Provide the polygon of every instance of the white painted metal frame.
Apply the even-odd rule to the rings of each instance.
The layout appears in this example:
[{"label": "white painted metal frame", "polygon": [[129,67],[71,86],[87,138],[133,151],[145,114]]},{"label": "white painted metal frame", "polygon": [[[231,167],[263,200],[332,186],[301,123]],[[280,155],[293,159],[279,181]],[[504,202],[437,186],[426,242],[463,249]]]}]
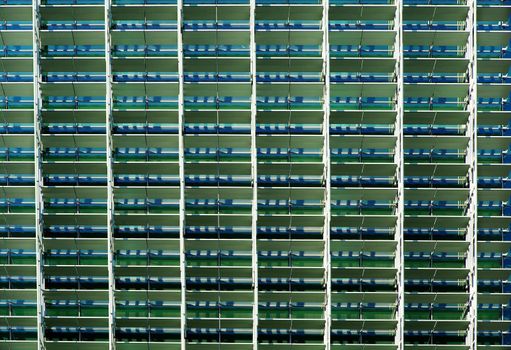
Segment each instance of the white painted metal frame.
[{"label": "white painted metal frame", "polygon": [[106,98],[106,157],[107,179],[107,213],[108,275],[108,294],[109,298],[108,315],[109,341],[109,350],[115,350],[115,298],[114,245],[114,188],[113,161],[113,151],[112,130],[113,120],[112,111],[113,107],[112,84],[111,51],[111,37],[110,33],[111,19],[111,0],[105,0],[105,36]]},{"label": "white painted metal frame", "polygon": [[179,223],[180,227],[179,231],[180,267],[181,297],[180,313],[181,315],[180,325],[181,329],[181,349],[186,350],[186,268],[185,245],[185,241],[184,237],[185,233],[185,185],[184,162],[184,69],[183,62],[184,58],[183,51],[183,0],[177,0],[177,43],[178,65],[179,84],[178,107],[179,139],[179,181],[180,185],[179,212]]},{"label": "white painted metal frame", "polygon": [[331,348],[331,289],[332,285],[331,276],[331,254],[330,250],[331,212],[331,162],[329,140],[330,142],[330,65],[329,42],[329,0],[323,0],[322,4],[323,6],[322,23],[323,35],[322,50],[324,87],[323,92],[323,159],[325,188],[324,201],[324,218],[323,237],[324,243],[323,264],[325,280],[325,307],[324,316],[325,320],[324,327],[324,342],[326,350]]},{"label": "white painted metal frame", "polygon": [[44,267],[43,256],[44,252],[43,233],[43,217],[44,205],[42,193],[43,180],[42,175],[42,159],[41,118],[42,99],[41,88],[40,55],[40,38],[39,25],[40,21],[39,14],[40,0],[32,0],[32,6],[33,70],[34,132],[34,146],[35,210],[35,217],[36,239],[35,245],[36,255],[37,320],[37,346],[38,350],[45,350],[45,338],[44,334],[45,328],[44,322],[45,312],[44,291],[45,287],[44,278]]},{"label": "white painted metal frame", "polygon": [[253,298],[252,333],[253,350],[258,349],[258,296],[259,291],[258,278],[258,260],[257,237],[258,199],[257,147],[257,135],[256,131],[257,119],[257,55],[256,57],[255,24],[256,0],[250,0],[250,49],[251,93],[251,154],[252,190],[253,190],[252,199],[252,209],[251,213],[252,217],[251,228],[252,250],[251,249],[252,259]]},{"label": "white painted metal frame", "polygon": [[398,349],[404,349],[404,301],[405,297],[404,278],[404,158],[403,154],[404,140],[403,126],[404,112],[404,104],[403,95],[404,91],[403,68],[404,63],[403,60],[403,0],[396,0],[395,28],[397,29],[394,51],[394,56],[396,60],[395,70],[397,82],[396,99],[396,123],[395,127],[396,145],[396,152],[395,157],[397,164],[396,168],[397,188],[397,217],[395,237],[397,244],[395,264],[397,272],[397,284],[396,317],[397,322],[396,337],[396,344]]},{"label": "white painted metal frame", "polygon": [[467,57],[469,60],[468,72],[469,84],[469,94],[468,109],[469,113],[467,129],[467,135],[469,139],[467,154],[467,162],[469,165],[469,204],[468,208],[469,224],[467,231],[466,239],[469,244],[467,255],[467,267],[469,270],[469,301],[467,317],[468,317],[469,325],[466,341],[467,346],[471,349],[476,350],[477,346],[477,238],[477,131],[477,29],[477,0],[468,0],[469,7],[467,21],[467,28],[469,31],[469,36],[467,44]]}]

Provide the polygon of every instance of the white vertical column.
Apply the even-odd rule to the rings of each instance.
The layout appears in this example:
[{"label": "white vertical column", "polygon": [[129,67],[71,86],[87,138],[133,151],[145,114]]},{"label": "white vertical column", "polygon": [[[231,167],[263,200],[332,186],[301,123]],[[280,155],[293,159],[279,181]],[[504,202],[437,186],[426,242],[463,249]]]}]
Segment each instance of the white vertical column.
[{"label": "white vertical column", "polygon": [[331,345],[331,265],[330,242],[331,201],[331,191],[330,180],[331,176],[330,159],[330,148],[329,144],[330,132],[330,66],[329,43],[329,0],[322,0],[323,10],[322,19],[323,35],[322,50],[324,87],[323,92],[323,145],[323,158],[325,187],[324,200],[324,224],[323,231],[324,249],[323,262],[325,281],[325,310],[324,315],[325,319],[324,334],[324,339],[325,349],[330,349]]},{"label": "white vertical column", "polygon": [[468,70],[469,88],[468,95],[469,99],[467,109],[469,113],[467,128],[467,135],[469,138],[467,153],[467,162],[469,166],[468,178],[469,182],[469,204],[468,209],[469,223],[466,238],[469,244],[467,255],[467,267],[469,270],[469,302],[467,315],[469,323],[466,344],[469,348],[475,350],[477,346],[477,241],[477,128],[476,124],[477,108],[477,23],[476,19],[477,9],[477,0],[468,0],[468,4],[469,8],[467,20],[467,29],[469,32],[466,54],[469,61]]},{"label": "white vertical column", "polygon": [[184,233],[185,235],[185,201],[184,156],[184,73],[183,62],[184,58],[183,51],[183,0],[177,0],[177,44],[178,66],[179,83],[178,108],[179,138],[179,178],[180,188],[179,209],[180,241],[179,245],[180,249],[180,271],[181,293],[181,320],[180,324],[181,328],[181,349],[186,350],[186,269],[185,246]]},{"label": "white vertical column", "polygon": [[114,193],[113,188],[114,184],[113,169],[112,164],[113,160],[112,123],[113,125],[112,108],[112,80],[111,57],[111,37],[110,33],[111,19],[111,4],[110,0],[105,0],[104,6],[105,22],[105,64],[106,86],[106,104],[105,108],[106,120],[106,157],[107,179],[107,222],[108,278],[108,295],[109,299],[108,314],[109,342],[109,349],[113,350],[116,348],[115,343],[115,285],[114,262]]},{"label": "white vertical column", "polygon": [[395,237],[397,244],[395,264],[397,271],[397,291],[396,318],[397,322],[396,335],[396,343],[398,349],[404,349],[404,299],[405,295],[404,282],[404,159],[403,144],[404,136],[403,131],[404,105],[403,94],[404,90],[403,75],[403,0],[396,0],[395,28],[397,29],[394,51],[394,57],[396,61],[395,72],[397,81],[396,98],[396,122],[395,131],[396,143],[395,158],[397,166],[396,168],[397,188],[397,217]]},{"label": "white vertical column", "polygon": [[44,324],[45,306],[43,290],[44,290],[43,257],[44,250],[43,235],[43,214],[44,206],[42,192],[43,181],[42,178],[42,143],[40,131],[41,129],[41,116],[42,100],[41,87],[40,54],[39,14],[40,0],[33,0],[32,7],[33,68],[33,76],[34,140],[34,167],[35,189],[35,218],[36,240],[35,244],[36,256],[37,320],[37,332],[38,350],[45,350],[44,333],[45,328]]},{"label": "white vertical column", "polygon": [[252,318],[253,334],[252,338],[254,350],[258,349],[258,260],[257,237],[257,222],[258,212],[257,203],[258,197],[257,164],[256,120],[257,114],[257,81],[256,76],[257,68],[256,59],[257,61],[256,51],[255,30],[256,0],[250,0],[250,59],[251,93],[251,162],[252,184],[253,193],[252,196],[252,237],[252,268],[253,290],[254,294],[253,301],[253,313]]}]

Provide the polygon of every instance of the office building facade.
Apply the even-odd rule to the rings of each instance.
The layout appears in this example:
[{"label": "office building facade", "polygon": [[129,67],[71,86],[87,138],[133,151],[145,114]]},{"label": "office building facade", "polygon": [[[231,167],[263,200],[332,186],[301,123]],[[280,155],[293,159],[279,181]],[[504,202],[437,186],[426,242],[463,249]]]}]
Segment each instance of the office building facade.
[{"label": "office building facade", "polygon": [[350,350],[511,350],[511,0],[0,0],[0,349],[21,350],[257,349]]}]

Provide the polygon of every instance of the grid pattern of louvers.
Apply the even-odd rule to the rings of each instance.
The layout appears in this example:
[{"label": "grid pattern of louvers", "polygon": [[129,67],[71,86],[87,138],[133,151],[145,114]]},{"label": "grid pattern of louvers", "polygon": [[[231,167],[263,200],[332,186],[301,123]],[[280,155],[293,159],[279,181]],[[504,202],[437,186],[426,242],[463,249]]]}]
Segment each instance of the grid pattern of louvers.
[{"label": "grid pattern of louvers", "polygon": [[177,349],[278,350],[510,350],[511,346],[511,0],[0,0],[0,350],[160,350]]}]

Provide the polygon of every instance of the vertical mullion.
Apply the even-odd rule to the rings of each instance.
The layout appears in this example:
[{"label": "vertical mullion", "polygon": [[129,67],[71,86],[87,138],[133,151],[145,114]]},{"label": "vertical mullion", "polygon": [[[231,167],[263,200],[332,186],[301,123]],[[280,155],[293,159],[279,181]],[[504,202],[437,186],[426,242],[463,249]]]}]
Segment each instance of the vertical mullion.
[{"label": "vertical mullion", "polygon": [[327,350],[331,348],[331,263],[330,242],[331,200],[331,186],[330,182],[331,176],[330,151],[329,141],[330,135],[330,66],[329,43],[329,0],[322,0],[323,12],[322,17],[323,35],[322,50],[324,86],[323,93],[323,153],[325,190],[324,199],[324,219],[323,236],[324,244],[323,261],[326,291],[325,297],[324,328],[324,343]]},{"label": "vertical mullion", "polygon": [[251,161],[252,183],[252,209],[251,213],[252,217],[251,228],[252,250],[251,249],[252,259],[253,299],[253,309],[252,324],[253,330],[252,341],[254,350],[258,349],[258,295],[259,291],[258,284],[258,260],[257,237],[257,221],[258,213],[257,202],[258,198],[257,163],[257,136],[256,132],[257,104],[257,80],[256,73],[257,69],[256,60],[255,22],[256,0],[250,0],[250,58],[251,92]]},{"label": "vertical mullion", "polygon": [[108,313],[109,343],[109,349],[115,350],[115,286],[114,263],[114,195],[113,187],[114,183],[112,161],[113,148],[112,139],[112,82],[111,59],[111,38],[110,34],[111,14],[111,4],[110,0],[105,0],[105,53],[106,93],[106,104],[105,108],[106,120],[106,158],[107,180],[107,221],[108,267],[108,294],[109,298]]},{"label": "vertical mullion", "polygon": [[469,246],[467,254],[467,268],[469,268],[469,297],[468,312],[469,324],[466,342],[469,348],[475,350],[477,346],[477,238],[477,132],[476,120],[477,112],[477,27],[476,23],[477,5],[477,0],[468,0],[469,9],[467,20],[467,25],[469,32],[469,36],[467,44],[467,54],[469,61],[468,71],[469,85],[468,118],[467,131],[469,139],[467,154],[467,160],[469,167],[468,180],[469,178],[469,225],[467,231],[466,240],[468,240]]},{"label": "vertical mullion", "polygon": [[44,324],[45,310],[45,305],[43,292],[44,288],[43,257],[44,252],[43,233],[43,216],[44,206],[42,194],[42,188],[43,184],[42,177],[42,162],[41,158],[42,154],[41,125],[41,111],[42,105],[40,66],[40,49],[39,16],[40,0],[32,0],[32,26],[33,72],[34,132],[34,177],[35,181],[34,185],[35,195],[35,218],[36,240],[35,244],[36,250],[36,273],[37,323],[37,328],[38,350],[45,350],[44,335],[45,328]]},{"label": "vertical mullion", "polygon": [[403,0],[396,0],[396,6],[395,27],[397,30],[394,51],[394,56],[396,59],[396,73],[397,88],[396,95],[396,125],[395,129],[396,143],[396,153],[395,157],[397,164],[396,168],[397,186],[397,217],[395,237],[397,244],[395,264],[397,272],[397,291],[396,318],[397,322],[396,337],[397,349],[404,349],[404,301],[405,297],[404,278],[404,154],[403,145],[404,135],[403,130],[404,108],[403,91],[404,93],[403,66]]},{"label": "vertical mullion", "polygon": [[183,52],[183,0],[177,0],[177,43],[178,65],[179,84],[178,99],[178,112],[179,134],[179,180],[180,186],[179,197],[179,232],[180,268],[181,301],[180,310],[181,318],[180,322],[181,332],[181,349],[186,350],[186,273],[185,242],[184,238],[185,230],[185,202],[184,159],[184,74],[183,61],[184,57]]}]

